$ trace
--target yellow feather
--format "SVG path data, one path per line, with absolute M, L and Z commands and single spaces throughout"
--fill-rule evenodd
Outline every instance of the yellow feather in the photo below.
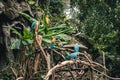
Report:
M 47 15 L 45 18 L 47 24 L 51 23 L 50 22 L 50 20 Z
M 59 40 L 58 45 L 58 47 L 62 46 L 59 44 L 61 44 Z

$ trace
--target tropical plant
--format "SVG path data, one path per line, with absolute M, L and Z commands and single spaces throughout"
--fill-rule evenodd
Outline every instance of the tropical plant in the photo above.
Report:
M 13 49 L 19 49 L 23 47 L 30 47 L 28 48 L 27 49 L 27 54 L 25 55 L 29 55 L 33 53 L 32 52 L 33 48 L 32 49 L 33 41 L 34 41 L 33 38 L 33 33 L 30 31 L 31 30 L 25 27 L 23 29 L 23 35 L 15 29 L 14 28 L 10 28 L 13 34 L 17 35 L 17 38 L 16 39 L 12 41 L 10 48 Z
M 50 39 L 53 37 L 59 37 L 59 38 L 64 40 L 62 41 L 69 41 L 70 40 L 69 36 L 70 37 L 71 36 L 67 35 L 69 33 L 75 32 L 71 30 L 73 29 L 71 28 L 64 23 L 66 22 L 59 23 L 61 22 L 56 22 L 56 24 L 55 25 L 51 25 L 47 24 L 47 22 L 49 18 L 46 16 L 44 16 L 43 19 L 42 19 L 38 17 L 38 20 L 40 24 L 39 23 L 39 28 L 37 32 L 39 34 L 37 35 L 42 35 L 43 39 L 43 43 L 44 42 L 50 43 Z M 31 22 L 35 20 L 35 19 L 31 17 L 27 14 L 23 13 L 19 13 L 29 21 Z M 63 36 L 69 37 L 68 38 L 63 38 Z M 67 34 L 65 34 L 66 32 Z

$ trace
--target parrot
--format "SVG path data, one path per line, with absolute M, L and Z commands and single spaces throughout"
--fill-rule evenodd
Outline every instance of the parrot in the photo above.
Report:
M 51 23 L 50 22 L 50 20 L 47 14 L 45 18 L 47 24 Z
M 36 31 L 38 30 L 38 21 L 37 20 L 33 22 L 32 23 L 31 28 Z
M 62 47 L 63 45 L 59 39 L 57 45 L 58 47 Z
M 77 42 L 74 46 L 74 52 L 79 52 L 79 46 Z
M 50 60 L 53 64 L 54 60 L 53 53 L 52 49 L 54 48 L 56 40 L 56 38 L 53 38 L 52 37 L 50 46 L 51 52 Z
M 50 49 L 53 49 L 55 45 L 56 39 L 54 38 L 52 38 L 50 46 Z
M 38 29 L 38 21 L 37 20 L 33 22 L 32 21 L 31 27 L 33 32 L 34 39 L 36 35 L 37 35 L 37 32 L 36 32 Z M 36 49 L 37 45 L 35 38 L 34 40 L 34 43 L 33 44 L 35 49 Z
M 73 59 L 77 59 L 77 57 L 78 53 L 76 52 L 70 54 L 65 58 L 68 60 L 72 58 Z
M 69 54 L 66 58 L 68 60 L 72 58 L 73 59 L 77 59 L 77 56 L 79 51 L 79 47 L 77 43 L 74 45 L 74 53 Z

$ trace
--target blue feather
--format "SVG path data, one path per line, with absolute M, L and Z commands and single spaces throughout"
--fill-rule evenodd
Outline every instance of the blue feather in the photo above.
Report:
M 76 52 L 70 54 L 65 58 L 68 60 L 72 58 L 73 59 L 77 59 L 77 57 L 78 53 Z
M 31 26 L 31 27 L 33 30 L 36 24 L 36 22 L 34 21 Z
M 55 43 L 53 41 L 50 45 L 50 49 L 53 49 L 55 45 Z
M 79 52 L 79 46 L 80 45 L 76 44 L 74 46 L 74 52 Z

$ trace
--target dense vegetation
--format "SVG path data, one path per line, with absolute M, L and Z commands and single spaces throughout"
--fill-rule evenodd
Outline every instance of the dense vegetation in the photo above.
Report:
M 106 66 L 111 70 L 110 73 L 110 75 L 116 77 L 120 76 L 120 74 L 119 76 L 120 71 L 116 70 L 118 69 L 116 62 L 119 62 L 120 58 L 120 54 L 119 56 L 120 50 L 120 45 L 119 47 L 120 37 L 119 38 L 120 31 L 119 33 L 120 28 L 119 23 L 120 25 L 120 1 L 118 0 L 86 0 L 80 0 L 82 1 L 76 0 L 72 0 L 71 6 L 72 4 L 74 9 L 74 7 L 77 7 L 79 11 L 80 10 L 76 18 L 77 19 L 79 20 L 79 24 L 77 23 L 78 30 L 91 38 L 94 43 L 94 46 L 99 50 L 101 50 L 105 52 L 107 58 L 106 62 Z M 111 73 L 117 72 L 117 74 L 115 75 Z M 116 68 L 115 66 L 116 64 Z M 110 68 L 111 67 L 113 68 Z
M 56 66 L 54 65 L 60 64 L 59 62 L 65 61 L 63 56 L 62 60 L 60 55 L 66 56 L 70 54 L 71 50 L 72 50 L 70 46 L 69 47 L 70 51 L 65 50 L 58 47 L 55 48 L 55 50 L 51 50 L 51 39 L 56 38 L 57 42 L 55 43 L 56 47 L 59 42 L 63 45 L 65 45 L 76 42 L 81 43 L 88 47 L 89 48 L 85 51 L 92 56 L 92 61 L 98 62 L 101 63 L 101 53 L 104 53 L 106 61 L 105 62 L 106 68 L 110 71 L 107 71 L 107 74 L 112 77 L 116 77 L 116 78 L 120 77 L 120 42 L 120 36 L 119 38 L 120 32 L 120 26 L 119 28 L 120 20 L 120 1 L 118 0 L 24 0 L 11 0 L 13 1 L 7 0 L 1 0 L 0 3 L 0 19 L 1 17 L 0 24 L 0 49 L 0 59 L 0 79 L 15 79 L 22 76 L 25 78 L 23 79 L 29 79 L 40 80 L 44 77 L 47 72 L 46 71 L 47 69 L 50 70 L 50 68 Z M 31 27 L 32 22 L 36 21 L 36 19 L 39 23 L 39 27 L 37 31 L 34 31 Z M 84 78 L 77 78 L 79 79 L 91 80 L 88 77 L 88 76 L 90 72 L 83 77 Z M 56 70 L 57 75 L 52 76 L 51 80 L 52 79 L 57 76 L 60 75 L 59 70 L 58 71 Z M 82 59 L 86 61 L 86 58 L 82 57 Z M 65 69 L 69 72 L 68 68 L 64 67 Z M 69 78 L 74 80 L 74 76 L 71 77 L 73 78 Z M 103 76 L 102 78 L 100 77 L 99 79 L 103 80 Z M 53 52 L 58 54 L 53 55 Z M 90 66 L 89 70 L 93 69 Z M 75 40 L 72 40 L 74 36 Z M 73 67 L 68 66 L 67 67 L 71 68 Z M 59 69 L 62 71 L 63 68 Z M 71 75 L 75 73 L 70 73 Z M 11 9 L 8 8 L 10 7 Z

